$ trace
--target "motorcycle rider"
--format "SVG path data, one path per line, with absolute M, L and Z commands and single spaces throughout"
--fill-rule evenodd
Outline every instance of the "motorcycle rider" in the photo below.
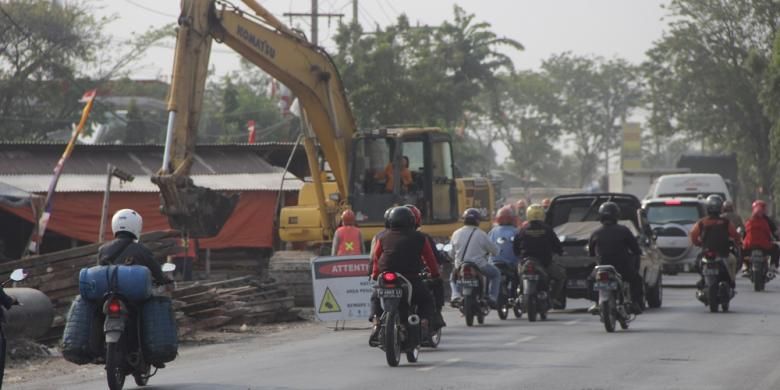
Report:
M 743 245 L 744 249 L 743 253 L 747 255 L 754 249 L 762 250 L 764 254 L 770 256 L 770 272 L 777 272 L 778 262 L 780 259 L 780 248 L 773 241 L 778 240 L 776 225 L 766 213 L 766 203 L 761 200 L 755 200 L 752 205 L 752 214 L 745 224 L 745 236 Z M 747 273 L 749 268 L 749 259 L 746 259 L 743 272 Z
M 728 219 L 739 231 L 741 227 L 743 231 L 745 227 L 742 218 L 735 212 L 733 202 L 726 200 L 723 204 L 723 208 L 722 212 L 721 217 Z
M 515 225 L 519 228 L 523 226 L 526 222 L 526 210 L 528 206 L 525 199 L 518 199 L 513 206 L 516 216 L 516 220 Z
M 730 240 L 734 242 L 735 248 L 741 248 L 741 238 L 735 227 L 728 219 L 721 217 L 721 212 L 723 204 L 723 199 L 718 195 L 711 195 L 706 198 L 705 207 L 708 215 L 697 222 L 694 226 L 689 234 L 690 239 L 693 244 L 702 247 L 703 251 L 711 250 L 716 252 L 718 256 L 726 258 L 729 277 L 732 289 L 735 287 L 736 259 L 729 255 L 730 249 Z M 696 287 L 703 288 L 704 282 L 703 274 Z
M 480 211 L 469 207 L 463 214 L 464 226 L 454 232 L 450 240 L 451 248 L 449 252 L 450 257 L 455 259 L 455 269 L 459 269 L 466 262 L 474 263 L 488 279 L 489 294 L 488 302 L 491 307 L 495 308 L 500 288 L 500 271 L 488 261 L 487 254 L 494 255 L 499 254 L 499 248 L 489 239 L 487 234 L 479 228 L 481 217 Z M 456 272 L 452 272 L 450 281 L 452 290 L 451 303 L 455 307 L 462 299 L 461 291 L 455 280 Z
M 418 308 L 423 334 L 427 334 L 429 321 L 433 317 L 434 309 L 433 298 L 418 275 L 422 266 L 427 267 L 431 277 L 440 278 L 439 268 L 431 246 L 426 237 L 415 229 L 415 218 L 413 213 L 408 207 L 400 206 L 392 209 L 389 213 L 387 222 L 389 229 L 382 237 L 378 239 L 372 255 L 372 270 L 371 279 L 376 280 L 382 272 L 394 272 L 402 274 L 410 283 L 412 287 L 412 301 Z M 376 295 L 372 295 L 371 301 L 373 329 L 369 342 L 372 345 L 377 342 L 382 311 L 380 300 Z
M 496 243 L 499 248 L 499 254 L 489 256 L 489 261 L 502 271 L 509 272 L 509 277 L 513 280 L 513 285 L 517 286 L 518 278 L 517 269 L 518 259 L 513 250 L 513 244 L 514 238 L 518 231 L 517 227 L 515 226 L 516 218 L 511 206 L 505 206 L 498 210 L 496 220 L 496 226 L 492 228 L 488 235 L 490 241 Z
M 553 229 L 544 223 L 545 209 L 540 204 L 532 204 L 527 208 L 526 213 L 528 221 L 527 225 L 521 228 L 515 236 L 513 244 L 513 251 L 524 263 L 527 258 L 536 259 L 540 266 L 539 270 L 550 283 L 550 289 L 554 306 L 559 307 L 563 306 L 560 300 L 563 291 L 565 276 L 565 270 L 559 265 L 554 262 L 552 257 L 555 252 L 560 255 L 564 252 L 562 245 Z
M 619 224 L 620 208 L 616 203 L 609 201 L 603 203 L 598 210 L 601 227 L 592 234 L 589 241 L 589 253 L 590 257 L 599 256 L 598 265 L 612 265 L 625 281 L 629 283 L 634 314 L 640 314 L 642 310 L 640 304 L 643 300 L 643 280 L 638 272 L 639 258 L 642 253 L 635 236 L 627 227 Z M 588 309 L 592 312 L 598 310 L 597 304 Z M 717 211 L 720 212 L 720 204 Z
M 151 272 L 153 280 L 160 285 L 172 283 L 163 273 L 161 265 L 155 260 L 151 251 L 145 246 L 138 242 L 143 226 L 143 221 L 141 215 L 132 209 L 123 209 L 118 211 L 113 215 L 111 225 L 115 239 L 104 244 L 98 250 L 99 265 L 142 265 L 147 267 Z
M 359 228 L 356 225 L 356 218 L 354 212 L 348 209 L 343 212 L 341 216 L 342 225 L 336 231 L 333 238 L 331 256 L 337 256 L 358 255 L 364 253 L 364 249 L 363 238 Z
M 443 283 L 441 278 L 431 278 L 432 284 L 431 282 L 430 291 L 434 299 L 435 306 L 433 330 L 446 326 L 446 324 L 441 313 L 444 303 L 444 292 Z M 432 237 L 426 233 L 420 230 L 421 226 L 422 213 L 417 207 L 411 204 L 404 205 L 411 210 L 415 218 L 415 229 L 425 237 L 431 247 L 439 267 L 448 261 L 444 256 L 436 247 L 436 244 Z

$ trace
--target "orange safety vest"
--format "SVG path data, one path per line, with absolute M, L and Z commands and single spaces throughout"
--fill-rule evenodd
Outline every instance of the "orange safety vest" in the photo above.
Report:
M 339 239 L 339 244 L 336 253 L 337 256 L 353 255 L 357 255 L 361 254 L 361 239 L 360 230 L 354 226 L 342 226 L 337 229 L 336 234 Z

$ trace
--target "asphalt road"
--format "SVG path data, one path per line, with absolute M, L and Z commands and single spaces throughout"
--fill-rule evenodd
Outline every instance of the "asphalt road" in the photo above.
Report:
M 695 299 L 691 288 L 665 288 L 663 308 L 648 311 L 632 323 L 629 330 L 607 334 L 596 316 L 585 313 L 586 301 L 569 300 L 574 309 L 550 314 L 548 321 L 531 323 L 525 319 L 500 321 L 493 312 L 484 325 L 467 328 L 459 313 L 449 310 L 446 314 L 447 324 L 439 350 L 424 349 L 418 363 L 391 368 L 386 365 L 383 351 L 367 346 L 368 330 L 331 331 L 319 326 L 303 330 L 284 332 L 271 338 L 257 337 L 242 342 L 185 349 L 179 358 L 151 380 L 147 389 L 216 389 L 235 390 L 260 389 L 612 389 L 780 389 L 780 371 L 777 367 L 780 356 L 780 281 L 771 282 L 764 293 L 753 293 L 747 279 L 741 279 L 730 313 L 711 313 Z M 105 389 L 106 385 L 100 367 L 90 367 L 87 371 L 8 387 L 14 389 Z M 692 274 L 666 278 L 667 282 L 678 284 L 692 283 Z M 132 377 L 125 388 L 132 388 Z

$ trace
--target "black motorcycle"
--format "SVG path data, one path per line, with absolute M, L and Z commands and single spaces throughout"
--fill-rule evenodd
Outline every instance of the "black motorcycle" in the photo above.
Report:
M 765 287 L 764 285 L 776 277 L 775 273 L 769 270 L 769 256 L 766 256 L 762 250 L 752 250 L 749 257 L 750 265 L 750 275 L 751 281 L 756 292 L 764 291 Z
M 631 312 L 632 303 L 629 283 L 625 281 L 613 266 L 609 265 L 597 265 L 594 271 L 595 275 L 594 290 L 598 291 L 598 296 L 599 314 L 602 321 L 607 332 L 614 332 L 617 321 L 623 330 L 628 329 L 629 323 L 636 317 Z
M 479 324 L 484 324 L 485 317 L 489 314 L 490 308 L 487 299 L 487 280 L 475 263 L 470 262 L 466 262 L 460 266 L 456 276 L 456 283 L 462 291 L 462 301 L 458 307 L 465 318 L 467 326 L 473 326 L 475 316 Z
M 530 322 L 536 322 L 537 316 L 544 320 L 547 318 L 547 313 L 551 308 L 551 299 L 549 289 L 549 278 L 545 277 L 544 273 L 540 272 L 540 264 L 536 259 L 528 258 L 522 263 L 521 278 L 522 282 L 518 300 L 518 305 L 522 311 L 526 312 Z
M 510 310 L 512 310 L 516 318 L 520 318 L 523 312 L 520 301 L 517 299 L 519 287 L 518 282 L 519 277 L 516 268 L 512 265 L 502 262 L 494 262 L 493 264 L 498 268 L 501 274 L 501 281 L 497 303 L 497 313 L 500 320 L 507 320 Z
M 702 289 L 696 292 L 696 297 L 710 309 L 710 312 L 718 312 L 719 307 L 725 312 L 729 310 L 730 302 L 734 295 L 734 291 L 731 287 L 730 277 L 728 269 L 728 264 L 725 257 L 719 255 L 713 251 L 705 251 L 701 260 L 701 271 L 704 278 L 704 284 Z
M 419 274 L 423 282 L 423 283 L 433 296 L 435 314 L 441 317 L 441 313 L 444 303 L 444 294 L 440 279 L 433 279 L 428 272 L 424 271 Z M 442 328 L 438 326 L 438 329 L 429 331 L 429 334 L 424 336 L 421 341 L 421 346 L 424 347 L 437 348 L 441 340 L 442 332 Z
M 383 311 L 380 321 L 380 329 L 378 337 L 378 346 L 385 352 L 387 364 L 392 367 L 396 367 L 400 362 L 402 352 L 406 354 L 407 362 L 413 363 L 418 361 L 420 348 L 423 337 L 416 306 L 412 304 L 412 285 L 401 273 L 385 272 L 380 275 L 376 287 L 377 296 L 380 300 Z

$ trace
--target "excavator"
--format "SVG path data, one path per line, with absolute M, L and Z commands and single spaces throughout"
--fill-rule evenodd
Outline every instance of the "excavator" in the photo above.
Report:
M 289 28 L 254 0 L 242 0 L 251 13 L 222 0 L 182 0 L 178 25 L 173 72 L 168 101 L 168 123 L 162 169 L 151 179 L 161 190 L 161 211 L 167 216 L 172 227 L 193 238 L 216 236 L 235 208 L 239 195 L 229 196 L 195 185 L 189 175 L 195 152 L 198 122 L 201 111 L 212 41 L 221 42 L 288 87 L 297 98 L 301 107 L 302 139 L 310 173 L 299 192 L 297 205 L 282 208 L 279 214 L 279 235 L 283 241 L 314 246 L 330 242 L 342 210 L 353 209 L 364 237 L 371 237 L 383 227 L 385 209 L 394 205 L 415 204 L 423 212 L 423 230 L 436 237 L 447 237 L 461 225 L 458 221 L 461 212 L 471 206 L 484 212 L 486 228 L 495 206 L 494 188 L 487 178 L 459 178 L 453 155 L 450 134 L 437 128 L 394 126 L 358 132 L 338 70 L 329 55 L 321 48 L 309 42 L 303 33 Z

